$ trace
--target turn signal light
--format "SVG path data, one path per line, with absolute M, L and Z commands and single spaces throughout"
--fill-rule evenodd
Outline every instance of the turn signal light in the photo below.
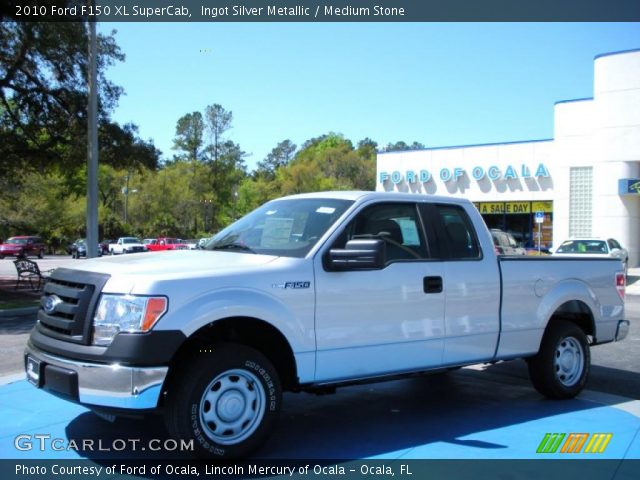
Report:
M 143 320 L 141 327 L 141 331 L 145 332 L 149 331 L 154 325 L 159 318 L 165 313 L 167 305 L 167 300 L 163 297 L 153 297 L 148 299 Z

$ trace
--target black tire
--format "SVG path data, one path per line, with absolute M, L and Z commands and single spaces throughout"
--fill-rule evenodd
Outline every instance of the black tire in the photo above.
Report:
M 553 399 L 567 399 L 575 397 L 584 387 L 587 381 L 590 369 L 590 352 L 587 338 L 583 330 L 575 324 L 564 320 L 554 320 L 548 326 L 543 337 L 539 354 L 527 360 L 530 378 L 536 390 L 546 397 Z
M 237 344 L 226 343 L 215 345 L 209 350 L 199 352 L 180 373 L 180 377 L 169 389 L 166 403 L 165 422 L 168 431 L 173 437 L 193 442 L 196 456 L 206 458 L 229 459 L 244 457 L 259 447 L 271 434 L 280 412 L 282 400 L 281 384 L 276 370 L 265 356 L 253 348 Z
M 0 255 L 0 260 L 4 259 L 6 257 L 4 255 Z
M 44 251 L 43 250 L 39 250 L 38 254 L 38 258 L 41 259 L 43 259 L 44 253 L 43 253 Z

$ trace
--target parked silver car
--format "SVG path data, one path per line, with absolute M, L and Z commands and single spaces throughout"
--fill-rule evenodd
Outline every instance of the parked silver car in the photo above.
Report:
M 581 257 L 604 257 L 619 258 L 626 273 L 628 266 L 628 251 L 621 246 L 619 242 L 612 238 L 607 239 L 595 238 L 571 238 L 561 243 L 552 253 L 557 256 Z

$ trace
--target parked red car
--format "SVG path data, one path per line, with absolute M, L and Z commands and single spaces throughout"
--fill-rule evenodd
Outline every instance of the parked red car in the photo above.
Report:
M 160 237 L 153 241 L 146 244 L 149 251 L 181 250 L 188 249 L 188 245 L 181 240 L 176 238 L 164 237 Z
M 43 258 L 46 247 L 40 237 L 34 236 L 16 236 L 10 238 L 4 243 L 0 245 L 0 259 L 2 259 L 6 256 L 18 256 L 22 255 L 29 256 L 36 256 L 39 258 Z

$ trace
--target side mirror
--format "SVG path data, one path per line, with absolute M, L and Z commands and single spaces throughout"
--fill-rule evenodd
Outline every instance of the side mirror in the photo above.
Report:
M 379 239 L 357 239 L 348 241 L 344 249 L 330 249 L 328 256 L 328 261 L 326 266 L 329 270 L 342 271 L 380 269 L 384 267 L 385 257 L 385 242 Z

